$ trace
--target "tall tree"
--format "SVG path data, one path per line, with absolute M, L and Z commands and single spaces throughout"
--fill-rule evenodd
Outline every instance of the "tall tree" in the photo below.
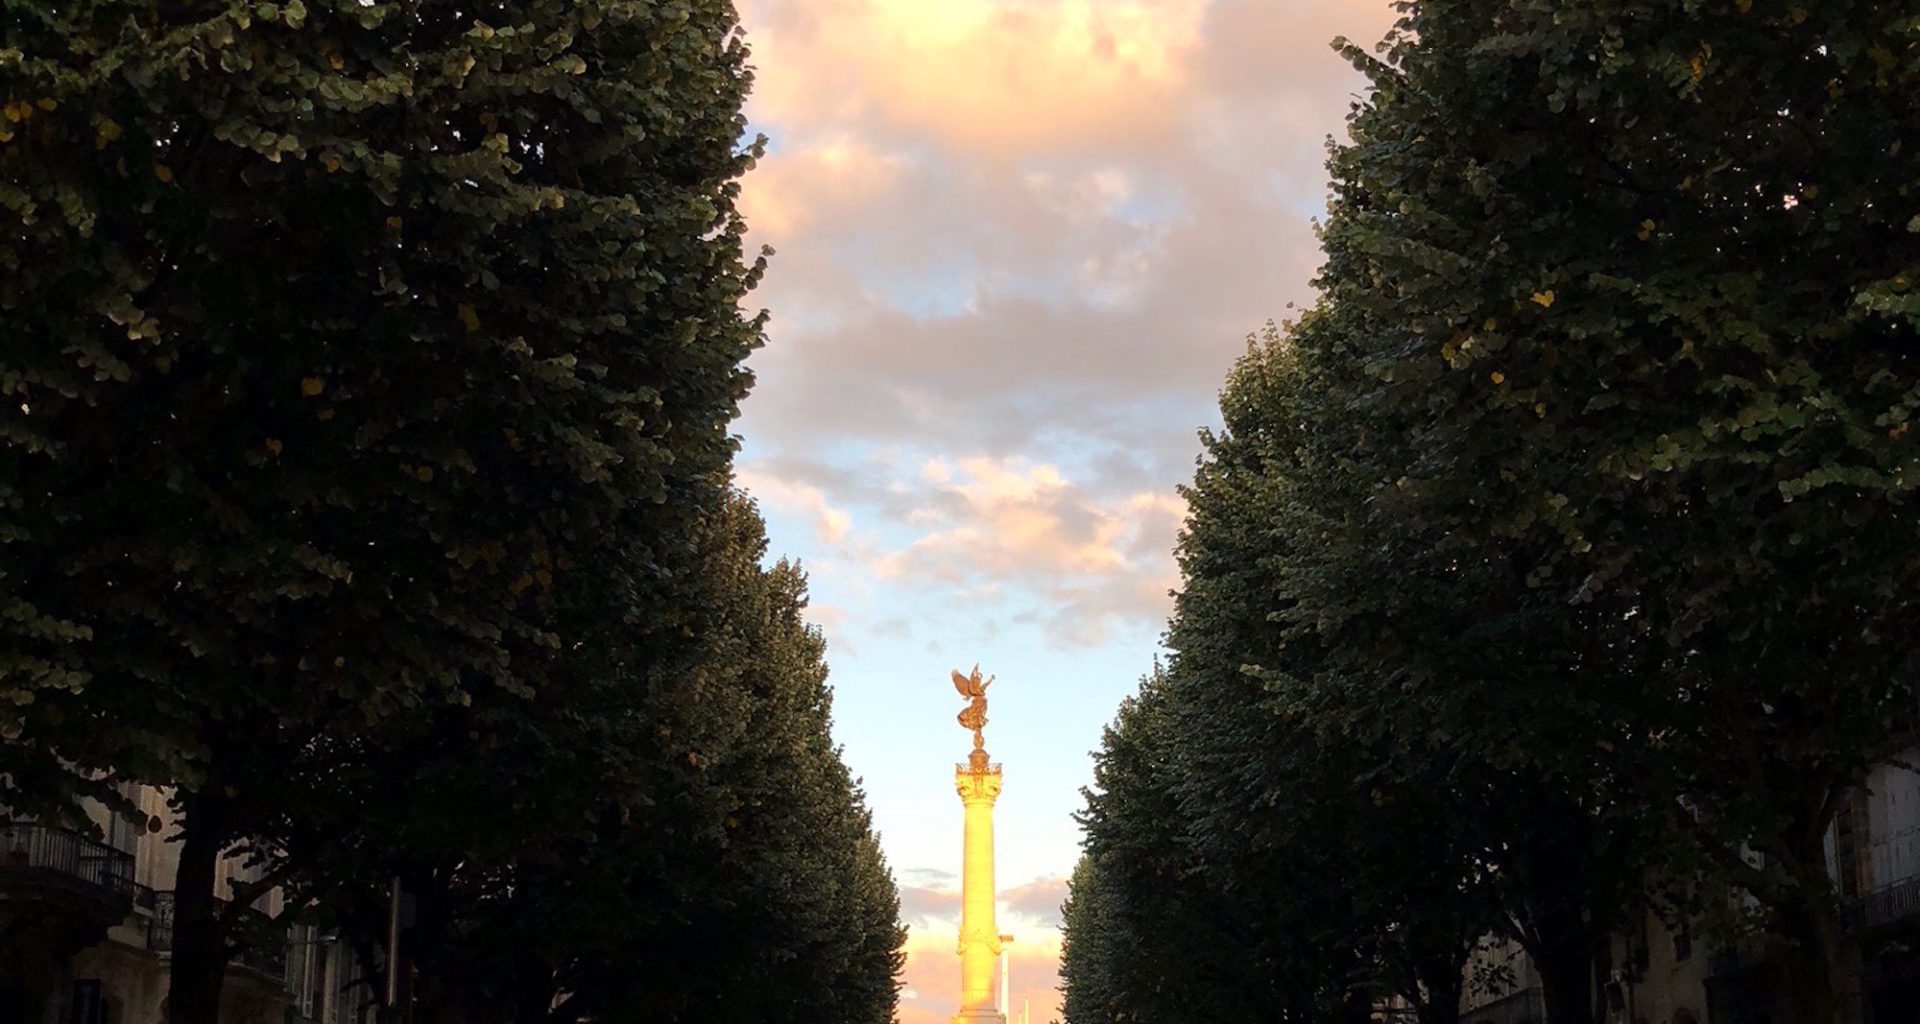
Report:
M 323 831 L 292 831 L 280 844 L 303 852 L 301 891 L 368 949 L 385 942 L 385 878 L 397 874 L 419 902 L 417 921 L 402 939 L 414 1017 L 440 1024 L 544 1024 L 636 1016 L 672 1021 L 738 1017 L 772 1021 L 817 1017 L 876 1022 L 891 1019 L 902 942 L 895 891 L 857 786 L 832 745 L 823 639 L 804 622 L 805 577 L 789 562 L 763 567 L 767 541 L 752 504 L 735 497 L 701 524 L 690 550 L 699 572 L 682 581 L 673 599 L 637 604 L 626 617 L 605 675 L 490 715 L 459 707 L 375 750 L 335 792 L 369 810 L 351 844 Z M 397 779 L 406 799 L 367 799 Z
M 1068 894 L 1062 906 L 1062 947 L 1059 966 L 1062 1019 L 1070 1024 L 1114 1021 L 1120 1019 L 1118 980 L 1112 972 L 1119 962 L 1113 945 L 1122 937 L 1110 919 L 1117 905 L 1126 896 L 1112 887 L 1093 858 L 1084 854 L 1078 860 L 1068 883 Z
M 1841 795 L 1910 719 L 1920 558 L 1913 493 L 1920 463 L 1907 423 L 1920 402 L 1913 281 L 1920 198 L 1909 194 L 1920 109 L 1903 99 L 1920 78 L 1911 4 L 1864 0 L 1805 5 L 1769 0 L 1608 0 L 1571 7 L 1546 0 L 1445 0 L 1412 5 L 1381 59 L 1348 49 L 1374 85 L 1333 159 L 1335 196 L 1324 232 L 1326 302 L 1355 325 L 1339 365 L 1367 376 L 1338 397 L 1362 449 L 1345 458 L 1361 486 L 1374 554 L 1327 578 L 1412 596 L 1395 616 L 1377 617 L 1347 645 L 1409 691 L 1406 714 L 1510 750 L 1607 833 L 1606 806 L 1639 806 L 1667 819 L 1673 863 L 1752 893 L 1767 909 L 1789 1020 L 1832 1021 L 1847 957 L 1821 844 Z
M 1228 1020 L 1301 1022 L 1365 1020 L 1371 993 L 1364 976 L 1365 952 L 1354 942 L 1348 894 L 1331 880 L 1337 849 L 1294 846 L 1292 858 L 1227 856 L 1193 841 L 1194 810 L 1179 785 L 1187 756 L 1166 674 L 1157 670 L 1121 708 L 1095 756 L 1095 781 L 1079 819 L 1084 832 L 1083 893 L 1075 892 L 1079 907 L 1066 921 L 1068 985 L 1081 987 L 1072 1004 L 1072 1024 L 1121 1019 L 1187 1022 Z
M 1320 943 L 1351 948 L 1360 958 L 1355 981 L 1408 998 L 1424 1021 L 1451 1021 L 1457 1013 L 1463 964 L 1473 942 L 1492 922 L 1493 903 L 1484 857 L 1487 789 L 1475 787 L 1460 750 L 1420 729 L 1386 728 L 1365 718 L 1375 701 L 1350 702 L 1356 687 L 1328 684 L 1331 649 L 1319 629 L 1334 610 L 1317 606 L 1295 580 L 1324 550 L 1358 540 L 1344 533 L 1340 501 L 1326 502 L 1328 477 L 1313 464 L 1315 439 L 1327 432 L 1294 343 L 1328 338 L 1335 325 L 1316 311 L 1288 337 L 1272 327 L 1250 343 L 1221 392 L 1222 429 L 1203 434 L 1203 456 L 1186 496 L 1190 514 L 1177 550 L 1184 580 L 1166 642 L 1174 654 L 1167 684 L 1185 769 L 1176 785 L 1192 814 L 1195 850 L 1233 879 L 1233 888 L 1275 920 L 1295 918 L 1331 890 L 1343 899 L 1322 909 Z
M 184 818 L 169 1016 L 177 1024 L 212 1024 L 227 943 L 212 887 L 218 857 L 260 829 L 288 764 L 350 734 L 429 707 L 543 692 L 603 628 L 577 611 L 617 606 L 629 580 L 673 572 L 695 517 L 715 502 L 759 321 L 738 310 L 759 269 L 743 257 L 736 180 L 752 161 L 739 110 L 750 78 L 733 8 L 720 0 L 497 3 L 195 0 L 185 3 L 7 4 L 0 12 L 0 202 L 15 228 L 0 234 L 0 581 L 0 656 L 9 808 L 48 812 L 101 781 L 122 777 L 175 785 Z

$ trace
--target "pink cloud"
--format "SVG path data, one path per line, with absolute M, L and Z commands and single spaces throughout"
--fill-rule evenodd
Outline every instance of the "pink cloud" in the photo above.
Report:
M 1170 608 L 1169 593 L 1177 577 L 1170 549 L 1186 505 L 1171 489 L 1104 495 L 1044 462 L 975 456 L 925 459 L 917 469 L 890 459 L 869 460 L 861 474 L 844 475 L 808 462 L 747 462 L 738 478 L 760 501 L 802 517 L 829 553 L 828 570 L 859 574 L 866 590 L 903 589 L 938 597 L 999 600 L 1013 617 L 1041 625 L 1056 644 L 1097 644 L 1120 622 L 1157 630 Z M 856 506 L 861 517 L 885 520 L 890 529 L 853 530 Z M 841 607 L 832 627 L 860 617 Z
M 1132 137 L 1148 122 L 1170 130 L 1200 36 L 1202 0 L 1040 0 L 1015 4 L 997 0 L 806 0 L 804 8 L 790 1 L 750 5 L 747 18 L 762 69 L 755 108 L 773 122 L 809 127 L 831 120 L 854 118 L 903 131 L 926 134 L 968 151 L 1010 156 Z
M 957 930 L 951 926 L 913 930 L 906 947 L 907 961 L 903 974 L 903 990 L 897 1019 L 902 1024 L 946 1024 L 958 1008 L 959 964 L 956 948 Z M 1046 1024 L 1058 1016 L 1058 969 L 1061 938 L 1056 930 L 1045 929 L 1026 934 L 1015 933 L 1015 940 L 1009 947 L 1011 1024 L 1017 1024 L 1022 1007 L 1028 1007 L 1035 1024 Z

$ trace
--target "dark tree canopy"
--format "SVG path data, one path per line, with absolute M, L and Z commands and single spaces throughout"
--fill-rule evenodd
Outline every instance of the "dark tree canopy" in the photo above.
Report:
M 1239 364 L 1223 393 L 1224 432 L 1210 437 L 1194 485 L 1165 690 L 1180 766 L 1169 774 L 1194 851 L 1244 855 L 1276 837 L 1318 836 L 1350 859 L 1351 921 L 1386 906 L 1392 944 L 1358 942 L 1366 963 L 1393 976 L 1394 945 L 1410 937 L 1433 978 L 1483 895 L 1541 968 L 1554 1021 L 1594 1019 L 1594 966 L 1612 924 L 1655 894 L 1690 893 L 1701 913 L 1738 891 L 1757 899 L 1786 1020 L 1831 1021 L 1852 940 L 1842 930 L 1821 844 L 1846 793 L 1912 729 L 1920 594 L 1919 454 L 1909 423 L 1920 404 L 1919 195 L 1912 194 L 1920 69 L 1911 4 L 1882 0 L 1805 4 L 1774 0 L 1429 0 L 1413 4 L 1379 54 L 1342 46 L 1372 85 L 1332 153 L 1317 306 Z M 1396 822 L 1438 843 L 1450 868 L 1431 875 L 1389 870 Z M 1222 886 L 1271 877 L 1250 857 Z
M 729 5 L 363 3 L 11 5 L 0 24 L 0 85 L 9 97 L 0 196 L 17 227 L 0 238 L 4 462 L 6 649 L 11 751 L 59 755 L 78 767 L 163 772 L 184 782 L 210 770 L 220 722 L 247 723 L 255 712 L 313 731 L 377 720 L 423 702 L 467 700 L 480 688 L 534 689 L 564 646 L 555 611 L 565 600 L 603 601 L 619 583 L 605 561 L 646 574 L 666 559 L 732 451 L 727 426 L 749 381 L 740 361 L 759 341 L 758 321 L 737 311 L 759 268 L 744 261 L 732 199 L 753 152 L 740 147 L 746 59 Z
M 373 947 L 387 875 L 404 875 L 447 964 L 423 964 L 423 984 L 485 977 L 504 998 L 484 1008 L 443 998 L 439 1020 L 547 1020 L 557 989 L 575 994 L 574 1017 L 648 1001 L 653 1018 L 730 1006 L 767 1020 L 779 985 L 807 972 L 827 988 L 788 995 L 852 1021 L 889 1017 L 898 965 L 893 889 L 858 792 L 829 741 L 823 645 L 801 620 L 805 589 L 797 568 L 762 569 L 758 513 L 729 494 L 730 432 L 763 320 L 741 307 L 763 264 L 743 250 L 738 183 L 759 152 L 740 111 L 752 78 L 736 13 L 726 0 L 349 0 L 97 2 L 0 6 L 0 737 L 0 801 L 9 813 L 56 817 L 122 779 L 172 787 L 183 819 L 170 1011 L 176 1024 L 211 1024 L 232 922 L 212 904 L 214 864 L 234 843 Z M 713 927 L 722 900 L 782 923 L 781 935 L 721 935 L 731 946 L 642 992 L 629 926 L 650 919 Z

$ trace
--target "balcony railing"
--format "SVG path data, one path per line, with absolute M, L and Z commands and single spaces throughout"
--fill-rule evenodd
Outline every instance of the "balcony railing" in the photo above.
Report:
M 253 971 L 284 985 L 287 975 L 287 929 L 262 912 L 251 907 L 240 909 L 240 917 L 234 928 L 243 943 L 248 937 L 263 936 L 261 941 L 241 945 L 231 959 L 231 964 Z M 154 892 L 153 916 L 148 924 L 148 948 L 155 953 L 171 954 L 176 895 L 171 891 Z M 216 913 L 226 913 L 227 901 L 215 898 Z
M 116 896 L 132 897 L 135 893 L 133 856 L 68 829 L 38 824 L 0 824 L 0 871 L 13 870 L 42 871 L 67 877 Z
M 1872 930 L 1920 914 L 1920 877 L 1914 877 L 1870 892 L 1850 900 L 1843 910 L 1843 921 L 1850 928 L 1856 930 Z

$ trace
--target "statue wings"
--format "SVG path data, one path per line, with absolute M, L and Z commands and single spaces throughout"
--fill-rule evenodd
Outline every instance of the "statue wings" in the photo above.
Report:
M 984 698 L 986 687 L 993 681 L 991 677 L 982 682 L 978 666 L 973 667 L 971 676 L 963 675 L 956 670 L 952 671 L 951 675 L 956 689 L 961 696 L 971 698 Z

